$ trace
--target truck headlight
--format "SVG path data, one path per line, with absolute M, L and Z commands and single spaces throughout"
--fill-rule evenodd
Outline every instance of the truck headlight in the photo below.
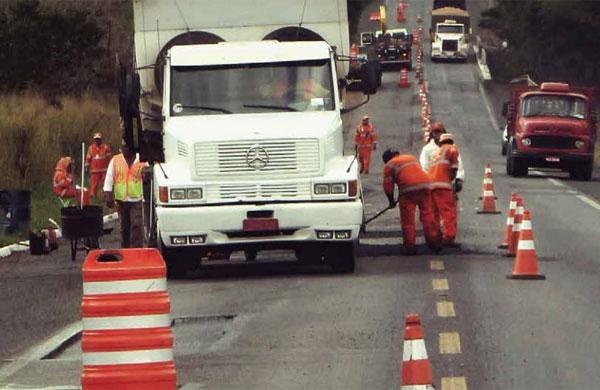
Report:
M 170 192 L 170 199 L 175 200 L 185 200 L 186 198 L 186 190 L 184 189 L 171 189 Z
M 527 138 L 523 138 L 521 141 L 521 142 L 523 145 L 528 147 L 531 146 L 531 139 Z
M 314 193 L 317 195 L 323 195 L 330 194 L 331 190 L 330 189 L 330 185 L 328 184 L 316 184 L 314 187 Z
M 203 194 L 201 188 L 190 188 L 192 189 L 187 189 L 186 198 L 192 200 L 201 199 Z
M 575 142 L 575 146 L 577 149 L 581 149 L 585 146 L 585 142 L 580 140 L 576 140 Z
M 331 193 L 334 194 L 345 194 L 346 192 L 346 184 L 344 183 L 334 183 L 336 184 L 331 184 Z

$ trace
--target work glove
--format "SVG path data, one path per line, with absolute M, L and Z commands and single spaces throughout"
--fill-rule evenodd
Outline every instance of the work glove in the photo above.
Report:
M 110 208 L 113 208 L 114 206 L 114 197 L 113 192 L 105 192 L 106 202 L 106 206 Z
M 455 193 L 459 193 L 462 191 L 463 185 L 463 180 L 459 179 L 455 179 L 453 185 L 453 190 Z
M 386 193 L 386 195 L 388 199 L 389 205 L 388 203 L 388 208 L 391 209 L 395 207 L 396 205 L 396 201 L 394 199 L 393 193 Z

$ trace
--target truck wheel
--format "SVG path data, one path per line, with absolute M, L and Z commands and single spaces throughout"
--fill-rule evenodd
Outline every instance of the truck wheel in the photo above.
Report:
M 342 243 L 331 243 L 327 246 L 325 257 L 327 262 L 332 268 L 335 273 L 350 273 L 354 272 L 355 266 L 355 257 L 356 259 L 357 246 L 355 242 L 344 242 Z
M 322 247 L 314 244 L 309 244 L 307 243 L 295 249 L 295 255 L 299 262 L 303 265 L 316 265 L 322 263 L 323 257 L 323 252 Z
M 592 162 L 583 164 L 569 170 L 569 175 L 571 180 L 589 181 L 592 179 L 593 167 L 593 160 Z
M 165 246 L 159 238 L 160 246 L 160 250 L 167 267 L 167 277 L 174 279 L 184 278 L 188 272 L 196 268 L 197 264 L 190 250 L 183 248 L 169 248 Z
M 527 176 L 528 174 L 528 166 L 526 161 L 522 159 L 512 157 L 512 176 L 514 177 L 518 177 Z
M 506 170 L 506 174 L 510 176 L 513 176 L 513 159 L 511 156 L 511 146 L 507 144 Z
M 501 153 L 503 157 L 507 155 L 508 143 L 507 141 L 502 141 Z

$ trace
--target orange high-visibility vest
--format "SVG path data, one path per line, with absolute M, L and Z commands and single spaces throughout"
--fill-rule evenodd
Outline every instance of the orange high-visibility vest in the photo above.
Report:
M 451 184 L 453 179 L 451 174 L 452 170 L 458 168 L 458 159 L 459 153 L 456 145 L 442 145 L 438 150 L 433 153 L 431 163 L 428 172 L 431 182 L 431 189 L 453 189 Z
M 135 162 L 129 167 L 123 155 L 120 154 L 113 157 L 114 186 L 114 199 L 120 201 L 124 201 L 128 199 L 135 200 L 141 200 L 143 195 L 142 178 L 142 171 L 146 164 L 147 163 Z
M 112 155 L 111 148 L 106 144 L 102 144 L 99 146 L 95 144 L 90 145 L 87 152 L 85 162 L 85 166 L 90 168 L 90 173 L 99 173 L 106 172 L 108 166 Z
M 375 128 L 372 124 L 364 125 L 361 124 L 357 127 L 354 139 L 355 144 L 359 146 L 366 146 L 370 147 L 377 142 L 377 136 Z
M 393 193 L 395 183 L 398 186 L 399 194 L 402 194 L 418 190 L 429 189 L 430 183 L 428 175 L 422 168 L 415 156 L 409 155 L 397 155 L 386 163 L 383 170 L 383 187 L 386 194 Z

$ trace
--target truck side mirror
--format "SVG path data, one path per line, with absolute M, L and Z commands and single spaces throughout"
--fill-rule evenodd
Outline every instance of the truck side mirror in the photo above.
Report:
M 370 60 L 365 63 L 363 63 L 360 70 L 361 72 L 361 85 L 363 93 L 367 95 L 371 95 L 376 93 L 379 84 L 378 82 L 379 74 L 378 70 L 379 68 L 379 64 L 378 60 Z

